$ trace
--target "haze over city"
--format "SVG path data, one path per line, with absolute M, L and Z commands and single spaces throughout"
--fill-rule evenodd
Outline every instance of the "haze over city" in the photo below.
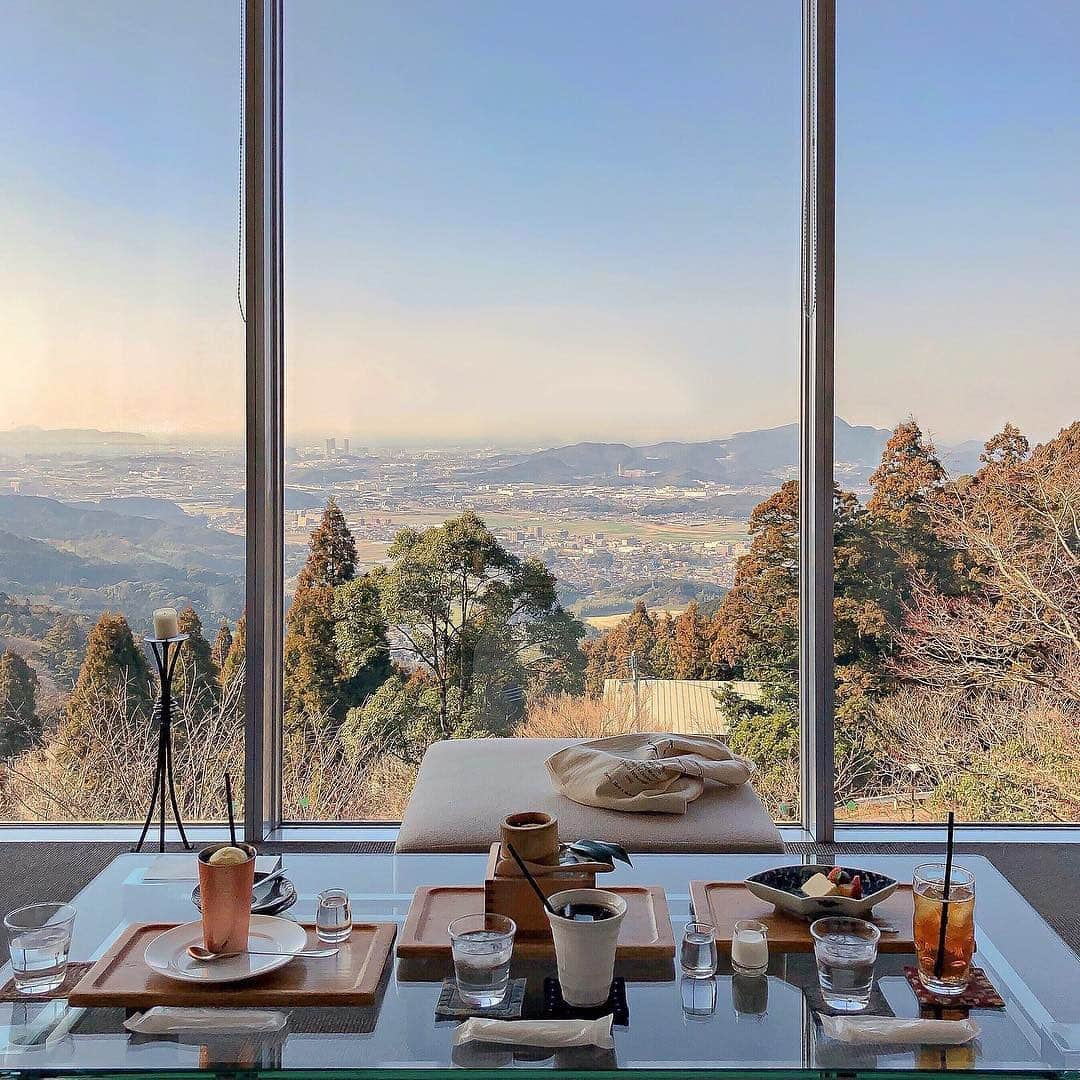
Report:
M 286 198 L 288 417 L 293 442 L 331 430 L 370 444 L 694 440 L 790 422 L 797 414 L 799 99 L 799 5 L 683 2 L 677 19 L 653 3 L 595 3 L 572 11 L 572 35 L 542 7 L 477 3 L 449 9 L 419 3 L 289 5 Z M 910 411 L 941 441 L 984 438 L 1010 419 L 1039 439 L 1070 421 L 1080 362 L 1077 171 L 1080 141 L 1070 115 L 1080 89 L 1070 46 L 1080 32 L 1075 4 L 1039 4 L 1022 27 L 1012 25 L 1009 3 L 982 4 L 974 21 L 963 4 L 843 5 L 839 21 L 837 409 L 847 420 L 887 427 Z M 1 192 L 0 322 L 9 392 L 0 401 L 0 429 L 25 424 L 241 436 L 243 421 L 243 329 L 236 298 L 238 28 L 233 7 L 206 0 L 179 8 L 148 5 L 134 21 L 119 2 L 81 10 L 46 2 L 10 4 L 0 54 Z M 911 110 L 907 49 L 918 54 L 918 110 Z

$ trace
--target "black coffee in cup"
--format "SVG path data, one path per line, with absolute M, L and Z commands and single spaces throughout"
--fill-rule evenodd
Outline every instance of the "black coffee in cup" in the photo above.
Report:
M 557 914 L 566 919 L 577 922 L 597 922 L 614 917 L 616 913 L 604 905 L 587 903 L 570 903 L 558 908 Z

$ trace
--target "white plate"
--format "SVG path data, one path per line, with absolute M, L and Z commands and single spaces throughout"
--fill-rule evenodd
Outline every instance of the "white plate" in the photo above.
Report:
M 306 947 L 307 937 L 303 928 L 291 920 L 262 915 L 251 915 L 248 947 L 283 954 L 263 956 L 244 955 L 207 963 L 194 960 L 186 952 L 188 945 L 203 945 L 202 921 L 183 924 L 166 931 L 148 943 L 144 956 L 149 967 L 165 977 L 180 981 L 214 984 L 243 981 L 280 968 L 294 959 L 292 954 Z

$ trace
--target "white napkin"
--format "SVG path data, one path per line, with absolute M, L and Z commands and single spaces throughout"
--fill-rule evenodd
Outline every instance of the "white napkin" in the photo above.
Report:
M 455 1047 L 469 1040 L 497 1043 L 558 1048 L 576 1046 L 594 1045 L 603 1049 L 614 1048 L 612 1032 L 612 1013 L 593 1020 L 508 1021 L 480 1018 L 468 1018 L 454 1032 L 452 1042 Z
M 708 782 L 735 787 L 747 782 L 754 769 L 753 763 L 737 756 L 720 741 L 712 737 L 658 733 L 637 733 L 595 740 L 567 747 L 547 759 L 546 766 L 557 792 L 578 803 L 593 807 L 636 812 L 685 813 L 689 803 L 702 795 Z
M 820 1020 L 825 1034 L 840 1041 L 857 1044 L 878 1043 L 942 1045 L 959 1045 L 969 1042 L 980 1034 L 979 1026 L 970 1020 L 942 1020 L 902 1019 L 875 1016 L 857 1017 L 820 1015 Z
M 124 1027 L 135 1033 L 153 1035 L 171 1035 L 193 1032 L 208 1034 L 247 1034 L 272 1033 L 283 1029 L 288 1021 L 284 1013 L 272 1011 L 208 1008 L 154 1007 L 145 1012 L 134 1016 L 125 1021 Z

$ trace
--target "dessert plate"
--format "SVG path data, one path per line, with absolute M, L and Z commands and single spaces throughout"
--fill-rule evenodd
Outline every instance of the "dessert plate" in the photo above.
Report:
M 204 944 L 201 921 L 183 924 L 167 930 L 148 943 L 144 955 L 147 965 L 156 972 L 173 980 L 211 984 L 227 983 L 244 981 L 278 969 L 294 959 L 293 954 L 307 946 L 307 936 L 304 928 L 291 920 L 262 915 L 251 915 L 248 948 L 277 952 L 282 955 L 242 955 L 207 963 L 194 960 L 187 953 L 187 946 Z

